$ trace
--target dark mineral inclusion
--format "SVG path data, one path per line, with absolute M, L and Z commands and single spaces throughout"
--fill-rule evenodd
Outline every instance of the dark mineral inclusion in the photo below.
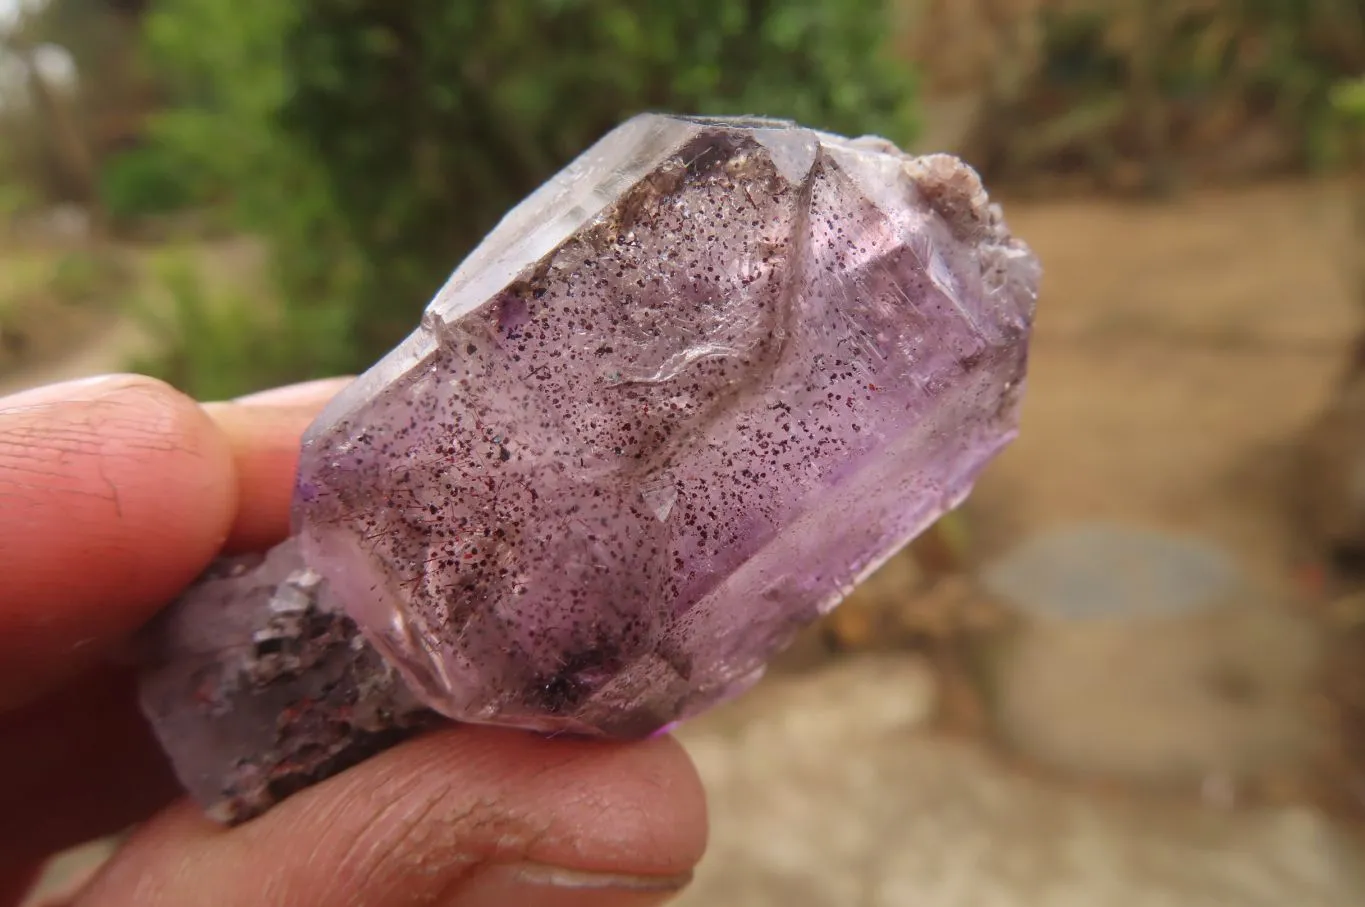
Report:
M 414 334 L 338 396 L 305 434 L 295 502 L 295 537 L 265 556 L 221 563 L 151 628 L 144 705 L 188 788 L 225 820 L 241 820 L 438 718 L 589 735 L 643 737 L 744 690 L 800 628 L 838 603 L 855 583 L 967 494 L 978 470 L 1014 436 L 1040 268 L 1027 247 L 1011 236 L 971 168 L 949 156 L 910 157 L 880 138 L 845 139 L 779 121 L 640 115 L 616 129 L 511 212 L 440 290 Z

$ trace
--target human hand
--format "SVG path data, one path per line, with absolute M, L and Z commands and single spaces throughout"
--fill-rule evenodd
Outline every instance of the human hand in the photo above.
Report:
M 108 656 L 220 553 L 265 548 L 285 535 L 299 436 L 338 382 L 306 384 L 228 403 L 200 406 L 157 381 L 133 376 L 115 376 L 42 388 L 0 399 L 0 851 L 0 905 L 18 904 L 48 854 L 141 822 L 110 862 L 65 902 L 82 907 L 392 907 L 420 905 L 535 907 L 660 904 L 685 883 L 705 844 L 705 810 L 699 781 L 682 749 L 669 738 L 626 744 L 567 740 L 468 726 L 434 732 L 404 743 L 286 800 L 262 817 L 230 830 L 211 822 L 183 798 L 137 707 L 132 673 Z

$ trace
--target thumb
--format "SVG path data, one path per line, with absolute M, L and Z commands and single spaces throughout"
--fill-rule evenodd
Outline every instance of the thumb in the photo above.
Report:
M 688 881 L 705 845 L 706 819 L 701 785 L 682 747 L 669 738 L 626 744 L 545 738 L 514 732 L 465 726 L 443 730 L 412 740 L 284 801 L 263 816 L 231 830 L 214 824 L 186 802 L 171 808 L 141 828 L 75 901 L 81 907 L 334 907 L 417 907 L 481 907 L 485 905 L 640 907 L 664 903 Z

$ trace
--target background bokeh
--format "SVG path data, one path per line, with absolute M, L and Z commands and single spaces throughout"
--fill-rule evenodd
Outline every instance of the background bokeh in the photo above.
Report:
M 716 843 L 686 903 L 725 905 L 1365 904 L 1365 345 L 1362 341 L 1365 101 L 1365 0 L 698 0 L 684 5 L 595 0 L 0 0 L 0 393 L 75 375 L 128 368 L 154 373 L 204 400 L 365 367 L 413 327 L 424 304 L 497 217 L 613 125 L 639 110 L 777 115 L 843 133 L 879 133 L 912 150 L 957 152 L 980 170 L 1016 232 L 1039 251 L 1045 276 L 1021 439 L 987 471 L 970 503 L 894 559 L 796 647 L 756 693 L 681 730 L 712 792 Z

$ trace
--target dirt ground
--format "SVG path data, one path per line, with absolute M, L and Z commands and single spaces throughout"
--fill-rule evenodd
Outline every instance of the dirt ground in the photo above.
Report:
M 1286 465 L 1294 439 L 1325 403 L 1365 310 L 1356 302 L 1347 190 L 1337 183 L 1299 183 L 1199 194 L 1157 204 L 1091 200 L 1005 203 L 1011 227 L 1036 249 L 1046 268 L 1021 437 L 986 473 L 966 508 L 974 543 L 983 558 L 1046 529 L 1096 519 L 1193 533 L 1229 547 L 1271 586 L 1299 588 L 1303 580 L 1296 528 L 1284 517 Z M 1215 817 L 1185 803 L 1164 812 L 1027 779 L 973 741 L 947 740 L 925 728 L 944 686 L 922 659 L 906 655 L 891 666 L 840 660 L 828 683 L 804 674 L 776 677 L 757 693 L 682 730 L 711 789 L 716 828 L 714 848 L 685 903 L 718 905 L 1025 904 L 1347 904 L 1365 901 L 1365 879 L 1356 845 L 1312 809 Z M 7 386 L 108 367 L 100 348 L 87 348 Z M 1061 829 L 1052 843 L 1037 828 Z
M 1273 574 L 1278 573 L 1291 549 L 1288 526 L 1274 510 L 1287 448 L 1327 400 L 1365 310 L 1354 298 L 1350 220 L 1343 185 L 1325 182 L 1191 196 L 1161 205 L 1080 202 L 1015 205 L 1006 209 L 1012 228 L 1033 246 L 1046 267 L 1020 438 L 989 470 L 971 501 L 984 542 L 993 543 L 1077 519 L 1111 518 L 1215 536 Z
M 1086 519 L 1113 520 L 1199 535 L 1227 547 L 1267 584 L 1307 607 L 1327 607 L 1332 595 L 1322 587 L 1321 552 L 1308 547 L 1298 516 L 1296 456 L 1303 432 L 1329 401 L 1363 325 L 1362 262 L 1351 218 L 1349 188 L 1339 182 L 1291 184 L 1195 195 L 1157 206 L 1079 202 L 1010 207 L 1011 225 L 1036 248 L 1047 270 L 1020 438 L 987 473 L 969 505 L 986 552 L 1055 526 Z M 1328 661 L 1330 708 L 1342 711 L 1344 757 L 1353 761 L 1349 812 L 1365 817 L 1365 638 L 1356 619 L 1351 632 L 1337 634 Z

